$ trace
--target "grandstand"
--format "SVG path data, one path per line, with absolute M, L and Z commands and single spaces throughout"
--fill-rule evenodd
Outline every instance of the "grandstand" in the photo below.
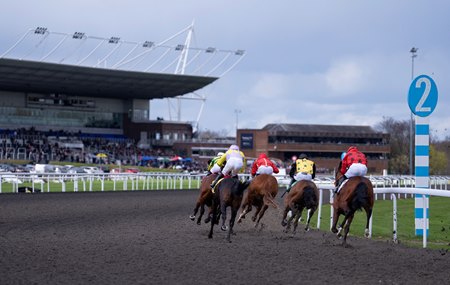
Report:
M 42 150 L 44 145 L 49 144 L 53 146 L 57 144 L 62 150 L 72 145 L 66 141 L 76 140 L 75 144 L 90 145 L 88 141 L 98 139 L 113 143 L 128 144 L 131 140 L 143 148 L 159 147 L 169 151 L 171 146 L 163 142 L 191 140 L 193 131 L 193 122 L 181 122 L 181 99 L 197 100 L 204 104 L 206 97 L 199 94 L 199 90 L 212 83 L 231 70 L 244 57 L 244 50 L 223 50 L 211 47 L 205 48 L 194 47 L 191 43 L 195 35 L 191 25 L 165 40 L 158 42 L 146 40 L 139 42 L 124 41 L 119 37 L 104 37 L 90 36 L 81 32 L 71 34 L 51 31 L 43 27 L 28 30 L 19 40 L 0 56 L 0 117 L 1 141 L 3 145 L 1 157 L 23 156 L 22 148 L 27 147 L 25 142 L 34 144 L 36 149 Z M 151 117 L 152 100 L 162 98 L 175 101 L 177 108 L 175 112 L 177 116 L 168 120 Z M 46 136 L 52 137 L 52 133 L 60 130 L 64 133 L 51 140 Z M 16 130 L 23 130 L 18 139 L 14 134 Z M 54 153 L 45 153 L 50 157 L 57 157 Z
M 331 174 L 339 164 L 339 160 L 341 153 L 345 151 L 351 146 L 357 146 L 361 151 L 365 153 L 369 161 L 368 166 L 370 174 L 382 174 L 383 170 L 387 170 L 390 151 L 390 147 L 389 142 L 390 138 L 389 134 L 377 132 L 369 126 L 333 125 L 277 124 L 269 124 L 261 129 L 239 129 L 237 132 L 237 142 L 241 149 L 247 156 L 256 157 L 262 152 L 266 153 L 271 157 L 280 159 L 282 161 L 291 161 L 292 157 L 297 156 L 301 153 L 305 153 L 316 162 L 318 172 Z

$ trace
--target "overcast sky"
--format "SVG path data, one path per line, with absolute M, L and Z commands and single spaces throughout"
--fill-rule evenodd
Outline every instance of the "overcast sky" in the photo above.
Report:
M 52 31 L 71 33 L 81 31 L 93 36 L 108 37 L 115 34 L 125 40 L 137 42 L 150 39 L 161 42 L 194 22 L 196 46 L 205 47 L 213 46 L 222 49 L 245 49 L 245 57 L 234 69 L 214 83 L 197 92 L 207 98 L 199 123 L 200 129 L 225 130 L 230 134 L 234 134 L 237 113 L 239 128 L 260 128 L 269 123 L 375 125 L 385 117 L 392 117 L 397 120 L 406 120 L 410 118 L 407 96 L 411 78 L 412 69 L 410 48 L 418 47 L 414 75 L 426 74 L 433 78 L 438 87 L 439 99 L 435 110 L 430 117 L 430 127 L 441 136 L 450 136 L 450 1 L 382 0 L 373 1 L 353 0 L 326 1 L 202 0 L 178 0 L 150 1 L 138 0 L 116 1 L 79 0 L 75 1 L 47 0 L 37 1 L 14 0 L 3 3 L 0 21 L 2 27 L 1 54 L 13 45 L 28 29 L 43 26 Z M 195 121 L 200 108 L 200 102 L 184 102 L 180 118 L 187 121 Z M 157 111 L 156 103 L 152 108 L 151 113 L 168 119 L 166 108 Z

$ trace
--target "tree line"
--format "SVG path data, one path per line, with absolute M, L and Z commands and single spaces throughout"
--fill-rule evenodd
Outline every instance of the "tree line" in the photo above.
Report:
M 390 117 L 383 117 L 382 121 L 375 126 L 375 130 L 390 134 L 390 146 L 391 150 L 389 158 L 388 172 L 391 174 L 404 174 L 406 175 L 410 173 L 409 161 L 410 153 L 410 126 L 411 120 L 396 120 Z M 430 175 L 448 175 L 450 172 L 450 167 L 448 163 L 450 156 L 450 138 L 448 135 L 443 139 L 439 139 L 430 129 L 430 146 L 429 157 Z M 413 171 L 414 169 L 414 138 L 415 136 L 413 127 L 412 141 L 413 151 L 412 155 L 413 159 Z

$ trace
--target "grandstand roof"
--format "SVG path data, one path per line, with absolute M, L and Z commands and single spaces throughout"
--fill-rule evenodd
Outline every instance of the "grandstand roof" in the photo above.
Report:
M 312 125 L 302 124 L 269 124 L 262 128 L 270 133 L 274 134 L 278 133 L 283 134 L 296 134 L 309 135 L 307 134 L 315 135 L 319 134 L 336 135 L 353 135 L 362 134 L 366 136 L 369 135 L 381 135 L 382 133 L 375 131 L 372 127 L 368 126 L 341 125 L 318 125 L 310 124 Z
M 46 94 L 57 93 L 78 96 L 113 98 L 151 99 L 173 97 L 186 94 L 202 88 L 218 79 L 214 77 L 168 74 L 127 71 L 52 63 L 0 58 L 0 90 L 9 91 L 42 93 Z

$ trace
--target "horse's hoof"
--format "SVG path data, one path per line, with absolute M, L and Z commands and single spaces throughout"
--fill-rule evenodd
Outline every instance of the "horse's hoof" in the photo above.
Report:
M 189 217 L 192 221 L 195 220 L 195 215 L 190 215 Z
M 332 228 L 331 231 L 331 232 L 336 234 L 338 231 L 336 228 Z
M 253 216 L 252 219 L 253 222 L 255 222 L 257 217 L 255 216 Z
M 287 221 L 286 220 L 282 220 L 281 224 L 284 228 L 287 224 Z
M 370 234 L 368 229 L 365 229 L 365 234 L 363 235 L 367 238 L 370 238 Z
M 212 235 L 208 235 L 208 238 L 211 239 L 212 239 Z
M 201 225 L 201 221 L 197 221 L 197 225 Z
M 305 229 L 305 232 L 309 232 L 310 230 L 309 226 L 308 228 L 307 226 Z
M 227 229 L 227 226 L 221 226 L 221 230 L 224 231 L 228 230 Z
M 238 219 L 237 222 L 238 224 L 242 222 L 241 219 Z

